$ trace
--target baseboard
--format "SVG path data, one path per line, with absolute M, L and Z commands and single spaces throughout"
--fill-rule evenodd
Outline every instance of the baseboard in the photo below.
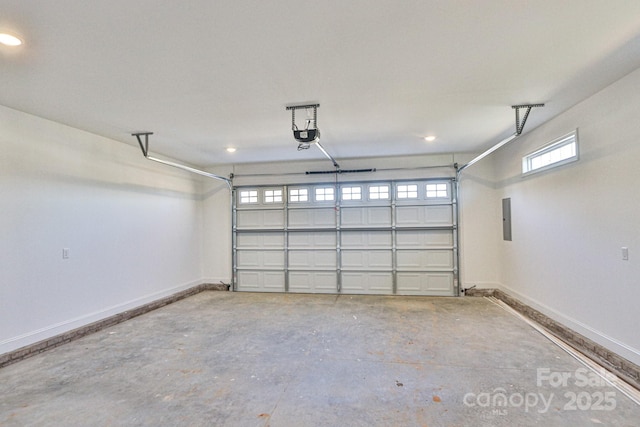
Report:
M 466 296 L 492 296 L 502 301 L 520 313 L 533 320 L 557 337 L 594 361 L 614 373 L 619 377 L 636 388 L 640 390 L 640 366 L 604 346 L 577 332 L 573 329 L 555 320 L 533 307 L 524 303 L 519 299 L 500 289 L 471 289 L 466 292 Z
M 209 287 L 210 286 L 216 286 L 225 287 L 226 285 L 227 291 L 230 287 L 231 283 L 231 279 L 227 278 L 212 278 L 208 277 L 203 279 L 203 282 L 207 283 Z
M 204 291 L 226 291 L 230 288 L 223 283 L 202 283 L 185 287 L 174 288 L 173 293 L 159 297 L 167 292 L 155 294 L 156 298 L 149 302 L 149 296 L 117 306 L 121 310 L 115 314 L 108 314 L 114 311 L 113 307 L 103 310 L 101 320 L 93 321 L 89 320 L 100 314 L 96 313 L 83 317 L 85 324 L 80 326 L 5 353 L 0 355 L 0 368 L 27 358 L 101 330 L 165 306 Z M 65 325 L 76 324 L 80 319 L 74 319 L 63 324 Z M 54 325 L 54 327 L 46 328 L 47 332 L 62 325 Z M 43 333 L 43 329 L 37 333 Z M 147 301 L 141 304 L 142 300 Z

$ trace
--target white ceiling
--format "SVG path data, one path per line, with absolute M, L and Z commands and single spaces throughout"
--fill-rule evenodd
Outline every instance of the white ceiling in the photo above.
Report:
M 325 158 L 318 149 L 299 152 L 291 133 L 291 116 L 285 105 L 306 102 L 319 102 L 318 121 L 324 147 L 336 158 L 476 151 L 489 147 L 515 131 L 513 104 L 546 102 L 546 107 L 532 111 L 525 133 L 640 66 L 640 0 L 605 0 L 248 0 L 108 0 L 0 0 L 0 30 L 10 30 L 23 36 L 26 44 L 16 49 L 0 47 L 0 104 L 136 146 L 132 131 L 153 131 L 150 151 L 197 165 Z M 421 138 L 432 133 L 439 137 L 429 144 Z M 237 147 L 237 153 L 225 153 L 226 146 Z

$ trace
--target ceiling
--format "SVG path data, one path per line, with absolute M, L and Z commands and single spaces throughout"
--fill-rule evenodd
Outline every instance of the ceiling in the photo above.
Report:
M 516 131 L 513 104 L 546 103 L 544 108 L 533 109 L 525 133 L 640 66 L 640 1 L 634 0 L 270 0 L 192 0 L 188 2 L 163 0 L 51 1 L 0 0 L 0 31 L 9 30 L 22 36 L 26 42 L 19 48 L 0 47 L 0 104 L 132 145 L 138 145 L 131 132 L 152 131 L 151 152 L 200 166 L 263 161 L 323 159 L 320 149 L 297 151 L 291 131 L 291 112 L 284 109 L 289 104 L 319 103 L 318 118 L 322 145 L 336 158 L 481 151 Z M 428 143 L 422 138 L 433 133 L 438 139 Z M 232 155 L 224 150 L 231 146 L 238 149 Z

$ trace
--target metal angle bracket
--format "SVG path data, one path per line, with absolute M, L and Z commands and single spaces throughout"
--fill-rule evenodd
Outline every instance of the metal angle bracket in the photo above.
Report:
M 174 162 L 157 158 L 149 155 L 149 135 L 153 135 L 153 132 L 138 132 L 130 134 L 136 137 L 143 154 L 146 159 L 169 166 L 173 167 L 221 181 L 225 182 L 230 190 L 232 189 L 232 178 L 227 178 L 211 173 L 189 166 Z
M 133 133 L 132 136 L 135 136 L 137 139 L 140 147 L 142 151 L 145 158 L 148 158 L 148 148 L 149 144 L 148 139 L 149 135 L 153 135 L 153 132 L 139 132 L 137 133 Z M 144 136 L 144 144 L 141 138 L 140 137 Z
M 513 105 L 512 108 L 516 110 L 515 113 L 516 135 L 520 135 L 522 133 L 531 109 L 535 107 L 544 107 L 545 104 L 524 104 L 520 105 Z M 523 117 L 522 121 L 520 121 L 520 109 L 523 109 L 526 108 L 526 111 Z

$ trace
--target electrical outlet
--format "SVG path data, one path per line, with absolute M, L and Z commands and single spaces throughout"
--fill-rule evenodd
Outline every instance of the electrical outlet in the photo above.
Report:
M 628 261 L 629 259 L 628 247 L 622 247 L 621 250 L 622 256 L 622 260 Z
M 69 259 L 70 255 L 70 249 L 68 248 L 63 248 L 62 253 L 62 258 L 65 259 Z

